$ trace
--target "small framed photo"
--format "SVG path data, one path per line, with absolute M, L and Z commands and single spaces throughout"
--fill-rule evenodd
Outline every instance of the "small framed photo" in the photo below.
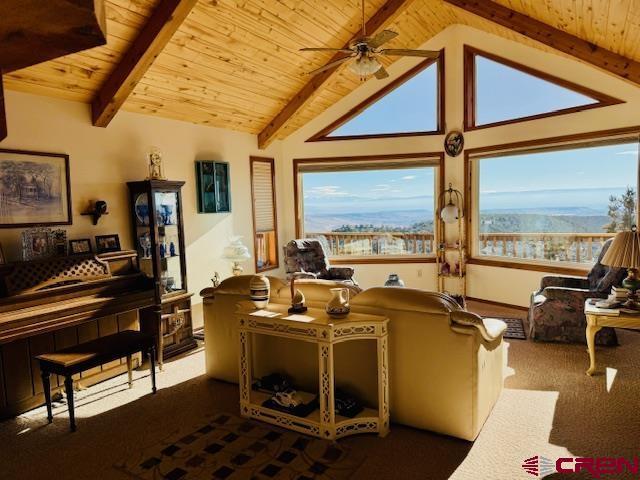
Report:
M 121 250 L 119 238 L 118 234 L 112 234 L 110 235 L 101 235 L 95 237 L 96 243 L 96 249 L 97 253 L 102 253 L 119 251 Z
M 79 239 L 75 240 L 69 240 L 69 250 L 71 255 L 76 255 L 87 254 L 92 252 L 92 247 L 90 239 Z
M 28 229 L 22 232 L 23 260 L 27 261 L 54 256 L 53 232 L 50 228 L 39 227 Z

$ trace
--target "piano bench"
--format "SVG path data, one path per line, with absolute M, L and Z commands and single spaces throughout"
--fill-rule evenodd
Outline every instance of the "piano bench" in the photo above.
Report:
M 152 392 L 156 394 L 155 365 L 155 336 L 138 331 L 126 330 L 121 332 L 96 339 L 51 353 L 43 354 L 36 356 L 40 366 L 49 422 L 53 421 L 51 400 L 50 379 L 50 374 L 56 374 L 65 377 L 64 381 L 67 398 L 71 431 L 76 431 L 73 391 L 73 381 L 72 376 L 81 372 L 124 357 L 127 357 L 128 379 L 129 387 L 132 388 L 132 365 L 131 356 L 139 351 L 149 356 L 152 386 Z

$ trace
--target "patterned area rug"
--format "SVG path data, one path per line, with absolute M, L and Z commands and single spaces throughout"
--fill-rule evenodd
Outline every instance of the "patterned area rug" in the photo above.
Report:
M 219 414 L 188 432 L 172 436 L 113 467 L 137 479 L 166 479 L 170 480 L 203 479 L 278 479 L 302 480 L 311 479 L 349 479 L 365 460 L 364 455 L 358 455 L 339 444 L 307 436 L 229 414 Z
M 504 338 L 509 339 L 515 339 L 526 340 L 527 336 L 524 327 L 523 320 L 519 318 L 513 318 L 491 317 L 504 321 L 507 325 L 507 329 L 504 335 Z

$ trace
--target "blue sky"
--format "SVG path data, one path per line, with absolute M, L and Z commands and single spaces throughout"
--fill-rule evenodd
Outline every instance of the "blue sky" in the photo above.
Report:
M 480 211 L 558 208 L 582 208 L 592 213 L 606 214 L 609 194 L 619 195 L 628 186 L 636 187 L 638 155 L 638 143 L 626 144 L 486 159 L 480 162 Z M 430 168 L 415 169 L 303 174 L 305 214 L 333 214 L 359 212 L 385 212 L 401 210 L 424 210 L 425 217 L 431 217 L 434 205 L 434 170 Z M 478 119 L 485 123 L 590 103 L 592 99 L 492 61 L 477 56 L 478 80 Z M 434 64 L 336 130 L 335 135 L 383 133 L 434 129 L 436 124 L 436 69 Z
M 564 88 L 547 81 L 477 55 L 476 60 L 476 123 L 481 125 L 539 114 L 557 110 L 596 103 L 594 99 Z
M 359 135 L 373 133 L 389 133 L 425 131 L 435 131 L 437 127 L 437 63 L 430 66 L 378 101 L 371 105 L 359 115 L 334 131 L 329 136 Z
M 381 170 L 362 172 L 348 172 L 332 173 L 328 172 L 303 174 L 305 214 L 325 214 L 406 210 L 422 210 L 432 213 L 434 202 L 434 168 L 430 167 L 396 170 Z

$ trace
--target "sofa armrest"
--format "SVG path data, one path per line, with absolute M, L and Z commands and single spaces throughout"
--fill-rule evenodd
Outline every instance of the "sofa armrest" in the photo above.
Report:
M 589 282 L 587 278 L 583 277 L 557 276 L 544 276 L 541 281 L 541 285 L 540 289 L 542 290 L 548 287 L 561 287 L 577 289 L 589 289 Z
M 454 311 L 450 313 L 452 323 L 457 325 L 476 328 L 484 339 L 490 343 L 503 335 L 507 327 L 506 323 L 500 320 L 488 318 L 484 319 L 476 314 L 465 311 Z
M 328 271 L 329 271 L 329 278 L 332 280 L 351 280 L 354 274 L 354 269 L 351 267 L 330 267 Z
M 291 279 L 299 280 L 302 279 L 318 279 L 317 275 L 311 272 L 296 272 L 288 274 L 288 278 Z
M 595 292 L 585 289 L 580 289 L 560 287 L 548 287 L 543 290 L 542 294 L 549 300 L 558 300 L 567 302 L 570 301 L 578 301 L 583 303 L 587 299 L 602 296 Z

